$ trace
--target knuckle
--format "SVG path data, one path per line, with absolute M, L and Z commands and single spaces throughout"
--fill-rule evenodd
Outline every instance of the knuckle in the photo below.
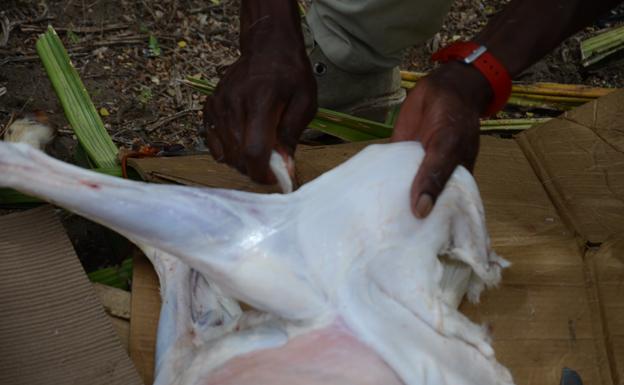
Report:
M 247 160 L 252 161 L 258 161 L 266 156 L 266 150 L 264 146 L 258 143 L 251 143 L 245 145 L 243 149 L 243 155 Z
M 428 179 L 430 187 L 436 192 L 441 190 L 444 186 L 445 182 L 445 180 L 441 172 L 439 171 L 434 171 L 432 172 L 431 172 Z

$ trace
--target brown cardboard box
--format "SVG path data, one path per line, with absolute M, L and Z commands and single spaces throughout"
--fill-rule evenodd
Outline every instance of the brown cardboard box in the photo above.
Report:
M 463 304 L 461 310 L 475 321 L 487 324 L 493 329 L 494 346 L 500 361 L 511 369 L 517 384 L 557 384 L 563 366 L 578 370 L 586 384 L 624 384 L 624 185 L 624 90 L 607 96 L 524 133 L 513 140 L 484 137 L 475 173 L 483 198 L 494 248 L 514 264 L 505 272 L 501 287 L 486 292 L 478 305 Z M 140 381 L 125 354 L 51 211 L 44 209 L 0 218 L 0 275 L 1 337 L 0 384 L 81 383 L 134 384 Z M 245 177 L 205 156 L 132 160 L 131 164 L 146 180 L 163 183 L 178 183 L 273 193 L 275 188 L 252 184 Z M 156 328 L 159 312 L 158 281 L 147 260 L 139 256 L 135 257 L 130 335 L 130 354 L 144 382 L 149 384 L 153 379 L 153 359 Z M 297 154 L 297 178 L 299 183 L 305 183 L 347 159 L 369 143 L 319 147 L 301 147 Z M 59 282 L 59 274 L 67 274 L 68 280 Z
M 137 385 L 142 382 L 115 331 L 82 267 L 64 230 L 51 207 L 45 207 L 0 217 L 0 384 L 9 385 L 87 384 L 92 385 Z
M 505 273 L 501 287 L 485 292 L 479 305 L 462 304 L 461 310 L 474 320 L 491 325 L 497 357 L 511 369 L 517 384 L 557 384 L 563 367 L 569 367 L 578 371 L 586 384 L 624 384 L 624 242 L 624 150 L 624 91 L 619 91 L 577 109 L 520 135 L 514 140 L 482 137 L 480 153 L 475 172 L 484 201 L 493 247 L 513 264 Z M 131 164 L 146 180 L 270 192 L 275 189 L 252 184 L 226 166 L 214 162 L 207 155 L 182 158 L 133 160 Z M 301 147 L 297 154 L 297 180 L 304 183 L 349 158 L 368 143 L 319 147 Z M 146 318 L 158 316 L 158 304 L 151 301 L 153 308 L 144 308 Z M 619 237 L 619 241 L 603 242 Z
M 624 381 L 624 238 L 621 234 L 608 240 L 597 249 L 591 250 L 587 253 L 586 258 L 591 275 L 594 282 L 594 287 L 598 304 L 598 317 L 602 323 L 605 343 L 613 383 L 621 385 Z

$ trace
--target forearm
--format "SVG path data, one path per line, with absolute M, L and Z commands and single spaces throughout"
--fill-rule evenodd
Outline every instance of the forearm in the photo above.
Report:
M 277 43 L 281 47 L 288 46 L 303 47 L 303 38 L 300 23 L 298 9 L 298 5 L 296 0 L 242 0 L 240 11 L 240 44 L 242 52 L 261 46 L 270 46 L 273 42 Z
M 513 0 L 499 14 L 495 16 L 481 32 L 475 37 L 475 41 L 484 45 L 503 63 L 513 78 L 535 62 L 539 60 L 568 37 L 582 28 L 588 25 L 622 1 L 618 0 Z

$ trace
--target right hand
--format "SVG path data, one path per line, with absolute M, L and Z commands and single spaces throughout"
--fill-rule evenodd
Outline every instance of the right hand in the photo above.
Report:
M 262 183 L 275 183 L 275 178 L 269 168 L 269 161 L 273 148 L 283 156 L 293 156 L 300 135 L 314 116 L 317 108 L 317 94 L 315 81 L 302 39 L 277 39 L 262 37 L 262 28 L 254 34 L 253 28 L 241 37 L 242 56 L 228 69 L 218 85 L 214 94 L 207 99 L 204 108 L 204 126 L 207 146 L 215 160 L 226 163 L 249 175 L 253 180 Z M 244 35 L 249 41 L 243 41 Z
M 463 165 L 469 172 L 473 170 L 479 147 L 479 117 L 489 104 L 492 97 L 491 87 L 484 76 L 472 67 L 454 61 L 441 66 L 419 82 L 409 93 L 401 109 L 392 137 L 393 141 L 415 140 L 421 142 L 425 150 L 425 155 L 411 188 L 411 207 L 415 217 L 424 218 L 430 213 L 438 197 L 442 192 L 447 182 L 458 165 Z

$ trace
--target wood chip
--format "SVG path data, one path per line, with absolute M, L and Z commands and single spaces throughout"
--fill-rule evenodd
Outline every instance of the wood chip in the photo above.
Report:
M 120 289 L 98 283 L 94 283 L 93 286 L 103 306 L 108 314 L 125 320 L 130 320 L 131 297 L 131 293 Z

